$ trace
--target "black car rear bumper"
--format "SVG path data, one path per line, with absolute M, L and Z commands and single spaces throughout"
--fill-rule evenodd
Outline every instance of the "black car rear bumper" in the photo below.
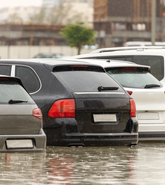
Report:
M 116 146 L 124 146 L 137 145 L 138 143 L 138 124 L 137 119 L 133 117 L 128 122 L 124 131 L 121 131 L 119 134 L 118 132 L 108 133 L 103 132 L 97 133 L 83 133 L 78 131 L 77 123 L 72 119 L 61 119 L 61 124 L 56 124 L 52 126 L 54 127 L 48 127 L 44 128 L 45 133 L 47 136 L 47 145 L 50 146 Z
M 66 134 L 67 139 L 63 139 L 59 140 L 59 142 L 61 141 L 65 142 L 67 146 L 77 146 L 81 145 L 86 146 L 105 146 L 122 145 L 136 145 L 138 142 L 138 133 L 132 133 L 134 134 L 126 133 L 111 133 L 107 134 L 97 133 L 93 134 L 89 133 L 73 133 L 71 134 Z

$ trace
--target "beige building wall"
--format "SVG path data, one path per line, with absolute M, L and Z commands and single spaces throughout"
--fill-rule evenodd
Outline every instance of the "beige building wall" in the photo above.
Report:
M 33 58 L 36 54 L 41 53 L 61 53 L 66 56 L 72 56 L 77 55 L 77 49 L 72 47 L 66 46 L 0 46 L 0 58 L 3 59 L 26 59 Z M 94 50 L 92 49 L 82 49 L 81 54 L 86 54 Z

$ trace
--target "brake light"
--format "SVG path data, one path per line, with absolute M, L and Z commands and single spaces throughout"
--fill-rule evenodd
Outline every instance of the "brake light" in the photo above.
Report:
M 132 95 L 133 92 L 132 91 L 128 91 L 126 92 L 130 95 Z
M 34 109 L 32 115 L 37 118 L 41 120 L 43 119 L 41 110 L 38 108 L 36 109 Z
M 135 101 L 132 99 L 130 99 L 130 117 L 136 117 L 136 108 Z
M 65 99 L 63 100 L 59 100 L 54 103 L 50 109 L 48 115 L 50 117 L 75 117 L 75 103 L 74 99 Z
M 138 68 L 136 67 L 122 67 L 123 70 L 136 70 Z

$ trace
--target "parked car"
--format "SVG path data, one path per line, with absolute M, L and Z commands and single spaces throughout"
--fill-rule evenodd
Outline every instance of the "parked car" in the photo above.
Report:
M 151 74 L 157 78 L 164 86 L 165 84 L 165 48 L 160 46 L 146 46 L 142 47 L 124 47 L 108 48 L 104 48 L 96 50 L 91 53 L 82 55 L 73 56 L 73 58 L 82 59 L 108 59 L 130 61 L 139 64 L 143 65 L 147 65 L 151 67 Z
M 90 63 L 99 64 L 105 69 L 107 73 L 123 86 L 124 88 L 131 96 L 135 101 L 136 105 L 138 124 L 139 122 L 139 141 L 145 141 L 156 140 L 165 141 L 165 89 L 163 85 L 150 73 L 150 66 L 140 65 L 131 62 L 123 61 L 100 59 L 79 59 Z
M 18 78 L 7 76 L 0 76 L 0 133 L 0 151 L 6 152 L 21 151 L 44 151 L 46 148 L 46 136 L 43 130 L 42 114 L 41 111 L 35 103 L 28 93 L 24 88 L 21 82 Z
M 66 146 L 74 146 L 119 145 L 133 145 L 138 143 L 138 123 L 136 117 L 136 109 L 134 101 L 119 84 L 110 77 L 101 66 L 79 62 L 76 60 L 59 60 L 47 59 L 43 60 L 37 59 L 27 60 L 1 60 L 0 65 L 0 73 L 6 74 L 19 77 L 27 90 L 42 111 L 44 126 L 44 130 L 47 136 L 47 145 Z
M 65 57 L 63 54 L 59 53 L 39 53 L 32 58 L 60 58 Z

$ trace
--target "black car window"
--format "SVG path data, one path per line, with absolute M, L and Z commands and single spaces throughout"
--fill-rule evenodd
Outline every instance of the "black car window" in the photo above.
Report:
M 21 80 L 24 86 L 29 93 L 32 93 L 38 91 L 40 87 L 40 83 L 38 78 L 35 73 L 31 68 L 22 66 L 16 66 L 16 77 L 19 77 Z
M 0 74 L 2 75 L 6 75 L 10 76 L 11 70 L 11 65 L 0 65 Z
M 98 88 L 99 86 L 108 87 L 118 87 L 120 88 L 116 91 L 123 91 L 117 83 L 105 73 L 103 72 L 84 71 L 65 71 L 63 72 L 54 72 L 55 76 L 69 89 L 73 92 L 98 92 Z
M 116 68 L 106 68 L 107 73 L 109 74 L 124 87 L 139 88 L 147 88 L 147 87 L 152 85 L 152 87 L 157 87 L 157 88 L 161 86 L 160 82 L 151 74 L 150 74 L 146 68 L 128 67 L 120 67 Z
M 34 103 L 34 102 L 27 92 L 25 90 L 21 85 L 13 81 L 8 80 L 10 81 L 4 80 L 5 81 L 0 80 L 0 103 L 5 103 L 10 104 L 10 101 L 24 101 L 19 103 L 21 104 L 22 103 Z

